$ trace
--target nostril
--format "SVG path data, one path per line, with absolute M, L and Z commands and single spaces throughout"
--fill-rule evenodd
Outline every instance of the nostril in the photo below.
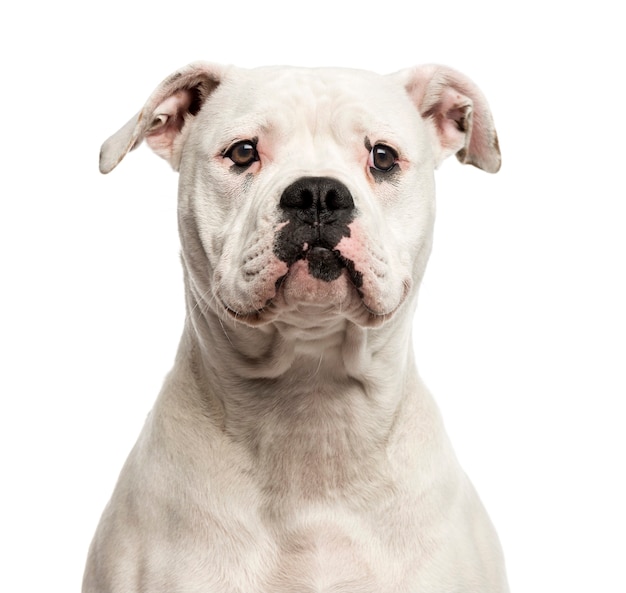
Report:
M 349 208 L 353 208 L 353 202 L 351 197 L 349 193 L 343 193 L 338 191 L 334 189 L 330 189 L 326 194 L 324 201 L 325 208 L 329 210 L 336 210 Z
M 330 189 L 326 194 L 324 202 L 327 209 L 336 210 L 341 208 L 337 193 L 334 189 Z
M 290 209 L 307 210 L 313 207 L 315 200 L 314 192 L 309 188 L 296 183 L 288 187 L 281 197 L 280 203 L 281 207 Z
M 304 209 L 309 209 L 313 207 L 314 201 L 314 196 L 313 192 L 309 189 L 304 188 L 300 193 L 299 200 L 297 207 Z
M 329 178 L 320 178 L 320 194 L 321 200 L 320 208 L 324 210 L 332 211 L 348 209 L 354 208 L 354 204 L 351 193 L 345 185 L 335 179 Z

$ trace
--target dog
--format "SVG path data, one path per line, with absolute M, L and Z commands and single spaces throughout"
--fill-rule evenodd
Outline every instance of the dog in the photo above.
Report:
M 179 173 L 179 223 L 187 316 L 175 363 L 127 461 L 92 542 L 83 579 L 83 593 L 505 593 L 508 589 L 501 547 L 493 527 L 473 487 L 457 462 L 436 405 L 415 369 L 411 329 L 418 291 L 431 248 L 434 217 L 434 170 L 449 155 L 493 173 L 502 162 L 493 120 L 483 93 L 465 76 L 445 66 L 417 66 L 388 75 L 338 68 L 263 67 L 251 70 L 197 61 L 179 70 L 160 83 L 139 113 L 103 144 L 99 169 L 106 174 L 144 140 Z

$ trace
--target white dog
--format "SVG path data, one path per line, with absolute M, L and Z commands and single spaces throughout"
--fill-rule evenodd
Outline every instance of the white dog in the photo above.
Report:
M 386 76 L 344 69 L 263 68 L 248 70 L 196 62 L 174 73 L 157 88 L 141 111 L 102 146 L 101 171 L 108 174 L 143 139 L 179 173 L 179 218 L 188 315 L 176 360 L 100 522 L 90 550 L 84 580 L 83 593 L 505 593 L 508 589 L 499 542 L 479 499 L 455 458 L 434 402 L 417 373 L 411 343 L 411 327 L 419 286 L 431 247 L 434 213 L 433 171 L 449 154 L 492 173 L 499 169 L 500 155 L 490 111 L 481 93 L 465 76 L 442 66 L 417 67 Z

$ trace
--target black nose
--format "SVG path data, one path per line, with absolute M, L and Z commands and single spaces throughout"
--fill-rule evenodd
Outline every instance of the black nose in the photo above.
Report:
M 350 192 L 346 186 L 338 180 L 328 177 L 303 177 L 294 182 L 284 190 L 280 200 L 280 206 L 283 210 L 295 214 L 300 221 L 311 223 L 332 222 L 341 213 L 346 214 L 354 209 L 354 202 Z
M 290 266 L 299 260 L 307 260 L 309 272 L 314 278 L 329 281 L 337 279 L 346 267 L 347 260 L 335 249 L 343 238 L 351 235 L 350 225 L 357 214 L 352 196 L 346 185 L 337 180 L 329 177 L 302 177 L 287 187 L 280 198 L 280 205 L 285 223 L 277 232 L 274 247 L 274 252 L 280 260 L 286 262 Z

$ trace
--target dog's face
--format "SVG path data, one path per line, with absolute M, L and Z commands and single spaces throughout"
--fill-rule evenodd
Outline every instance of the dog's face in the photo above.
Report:
M 197 63 L 172 75 L 157 89 L 142 112 L 103 146 L 101 167 L 106 173 L 143 138 L 180 173 L 180 228 L 189 286 L 197 302 L 206 310 L 256 326 L 277 320 L 302 329 L 348 319 L 362 326 L 379 325 L 401 308 L 421 279 L 430 248 L 434 211 L 433 169 L 449 154 L 457 153 L 460 159 L 492 171 L 499 167 L 499 154 L 491 119 L 484 100 L 470 82 L 450 70 L 431 67 L 382 76 L 366 72 L 337 69 L 262 68 L 248 71 Z
M 199 113 L 183 149 L 181 161 L 181 196 L 185 221 L 181 228 L 187 242 L 198 240 L 186 235 L 191 226 L 199 236 L 207 260 L 198 262 L 197 274 L 206 274 L 214 305 L 250 324 L 288 316 L 294 324 L 306 323 L 307 313 L 319 317 L 348 316 L 361 323 L 374 323 L 392 314 L 406 298 L 415 275 L 416 255 L 429 247 L 433 214 L 432 168 L 433 156 L 421 118 L 402 88 L 380 77 L 347 71 L 287 70 L 256 70 L 217 88 Z

